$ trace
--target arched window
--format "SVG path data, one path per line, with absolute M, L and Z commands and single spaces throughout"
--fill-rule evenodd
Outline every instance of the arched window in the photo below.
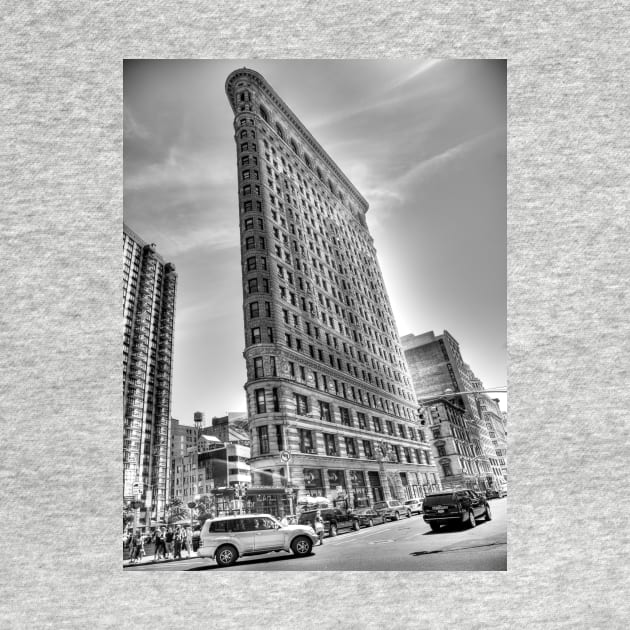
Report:
M 280 125 L 278 124 L 276 124 L 276 130 L 278 135 L 284 140 L 284 133 Z
M 304 161 L 307 167 L 311 168 L 311 162 L 309 156 L 306 154 L 304 154 Z
M 296 143 L 295 140 L 291 139 L 290 144 L 291 147 L 293 151 L 297 154 L 298 152 L 298 148 Z
M 260 114 L 264 121 L 269 122 L 269 116 L 267 110 L 262 106 L 260 106 Z

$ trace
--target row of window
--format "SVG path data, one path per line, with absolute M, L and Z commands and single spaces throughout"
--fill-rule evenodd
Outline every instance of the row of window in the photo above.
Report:
M 368 440 L 360 440 L 354 437 L 322 432 L 323 451 L 319 452 L 315 431 L 308 429 L 298 428 L 299 452 L 305 454 L 324 454 L 328 456 L 344 456 L 339 445 L 343 444 L 346 457 L 357 458 L 377 459 L 382 458 L 395 463 L 414 463 L 422 465 L 432 465 L 432 458 L 428 450 Z M 259 455 L 271 454 L 272 450 L 279 452 L 285 450 L 285 440 L 284 427 L 279 424 L 257 426 L 256 431 L 257 440 L 254 447 Z
M 299 365 L 292 361 L 287 361 L 283 377 L 302 382 L 310 387 L 342 397 L 373 409 L 381 409 L 385 412 L 409 420 L 414 420 L 414 413 L 410 408 L 383 397 L 328 376 L 315 370 L 307 370 L 305 366 Z M 253 373 L 249 376 L 254 380 L 278 376 L 277 361 L 275 356 L 269 356 L 267 369 L 263 357 L 253 357 Z M 250 330 L 250 338 L 253 343 L 263 343 L 262 327 L 255 327 Z M 274 332 L 272 327 L 266 327 L 266 337 L 264 341 L 274 343 Z M 314 354 L 313 346 L 309 345 L 313 358 Z M 300 344 L 295 347 L 299 352 L 302 348 Z M 336 366 L 331 360 L 331 364 L 334 370 Z M 340 372 L 343 366 L 338 366 Z
M 399 423 L 394 424 L 392 420 L 383 420 L 377 416 L 368 417 L 364 412 L 355 411 L 356 421 L 350 408 L 338 406 L 339 422 L 342 426 L 353 427 L 378 433 L 390 435 L 397 435 L 402 438 L 425 442 L 426 436 L 423 430 Z M 267 393 L 264 387 L 254 390 L 256 413 L 261 414 L 269 412 L 281 412 L 279 388 L 272 388 L 271 395 L 271 401 L 268 406 Z M 315 412 L 320 420 L 333 423 L 337 421 L 334 408 L 328 401 L 317 401 L 318 407 Z M 306 417 L 310 415 L 309 400 L 306 395 L 294 393 L 295 415 Z M 275 370 L 275 360 L 273 364 Z

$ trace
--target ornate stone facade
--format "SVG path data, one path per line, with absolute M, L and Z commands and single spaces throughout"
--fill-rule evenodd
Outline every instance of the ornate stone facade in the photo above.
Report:
M 368 203 L 261 75 L 245 68 L 233 72 L 226 81 L 226 92 L 233 110 L 238 174 L 247 381 L 246 388 L 252 447 L 253 483 L 297 488 L 298 496 L 310 495 L 347 500 L 350 505 L 365 505 L 384 498 L 406 499 L 440 487 L 426 434 L 419 426 L 415 396 L 373 244 L 365 221 Z

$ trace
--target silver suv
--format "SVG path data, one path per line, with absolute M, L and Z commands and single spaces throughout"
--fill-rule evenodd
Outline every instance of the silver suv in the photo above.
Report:
M 398 520 L 403 516 L 411 517 L 411 510 L 406 506 L 397 500 L 388 500 L 375 503 L 374 510 L 385 519 Z
M 301 525 L 290 525 L 284 526 L 272 516 L 267 514 L 246 514 L 248 515 L 228 516 L 206 520 L 201 531 L 198 556 L 214 559 L 219 566 L 230 566 L 241 556 L 262 554 L 274 551 L 284 551 L 291 552 L 297 556 L 306 556 L 310 554 L 314 543 L 319 540 L 312 527 Z

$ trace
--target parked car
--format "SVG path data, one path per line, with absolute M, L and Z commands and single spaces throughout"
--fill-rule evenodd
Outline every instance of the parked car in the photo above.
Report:
M 297 525 L 284 526 L 272 516 L 267 514 L 248 514 L 246 515 L 225 516 L 207 520 L 202 527 L 199 543 L 198 557 L 205 557 L 215 560 L 219 566 L 229 566 L 242 556 L 256 555 L 276 551 L 292 552 L 295 556 L 306 556 L 310 554 L 314 543 L 319 540 L 311 526 Z
M 324 522 L 324 530 L 325 534 L 331 537 L 337 536 L 340 530 L 346 530 L 351 529 L 356 530 L 360 529 L 361 523 L 360 519 L 352 511 L 337 507 L 332 508 L 319 508 L 306 510 L 299 515 L 298 524 L 309 525 L 314 528 L 314 522 L 316 514 L 319 511 Z
M 388 500 L 386 501 L 376 502 L 374 506 L 375 511 L 383 516 L 384 518 L 392 520 L 399 520 L 403 516 L 411 517 L 411 512 L 410 508 L 404 505 L 399 500 Z
M 441 525 L 452 523 L 467 523 L 471 527 L 475 527 L 478 518 L 484 517 L 486 521 L 492 520 L 491 509 L 485 497 L 471 490 L 451 490 L 432 494 L 425 497 L 423 504 L 423 518 L 430 526 L 433 531 L 438 531 Z
M 487 499 L 491 499 L 500 498 L 507 496 L 507 492 L 505 488 L 501 487 L 496 488 L 491 488 L 485 491 L 485 495 Z
M 354 509 L 352 513 L 355 519 L 358 519 L 360 526 L 364 526 L 371 527 L 377 523 L 381 523 L 381 524 L 385 522 L 385 518 L 380 514 L 371 508 L 360 508 L 358 509 Z
M 422 499 L 411 499 L 404 502 L 404 505 L 409 508 L 412 514 L 416 514 L 420 515 L 423 511 L 423 503 Z

